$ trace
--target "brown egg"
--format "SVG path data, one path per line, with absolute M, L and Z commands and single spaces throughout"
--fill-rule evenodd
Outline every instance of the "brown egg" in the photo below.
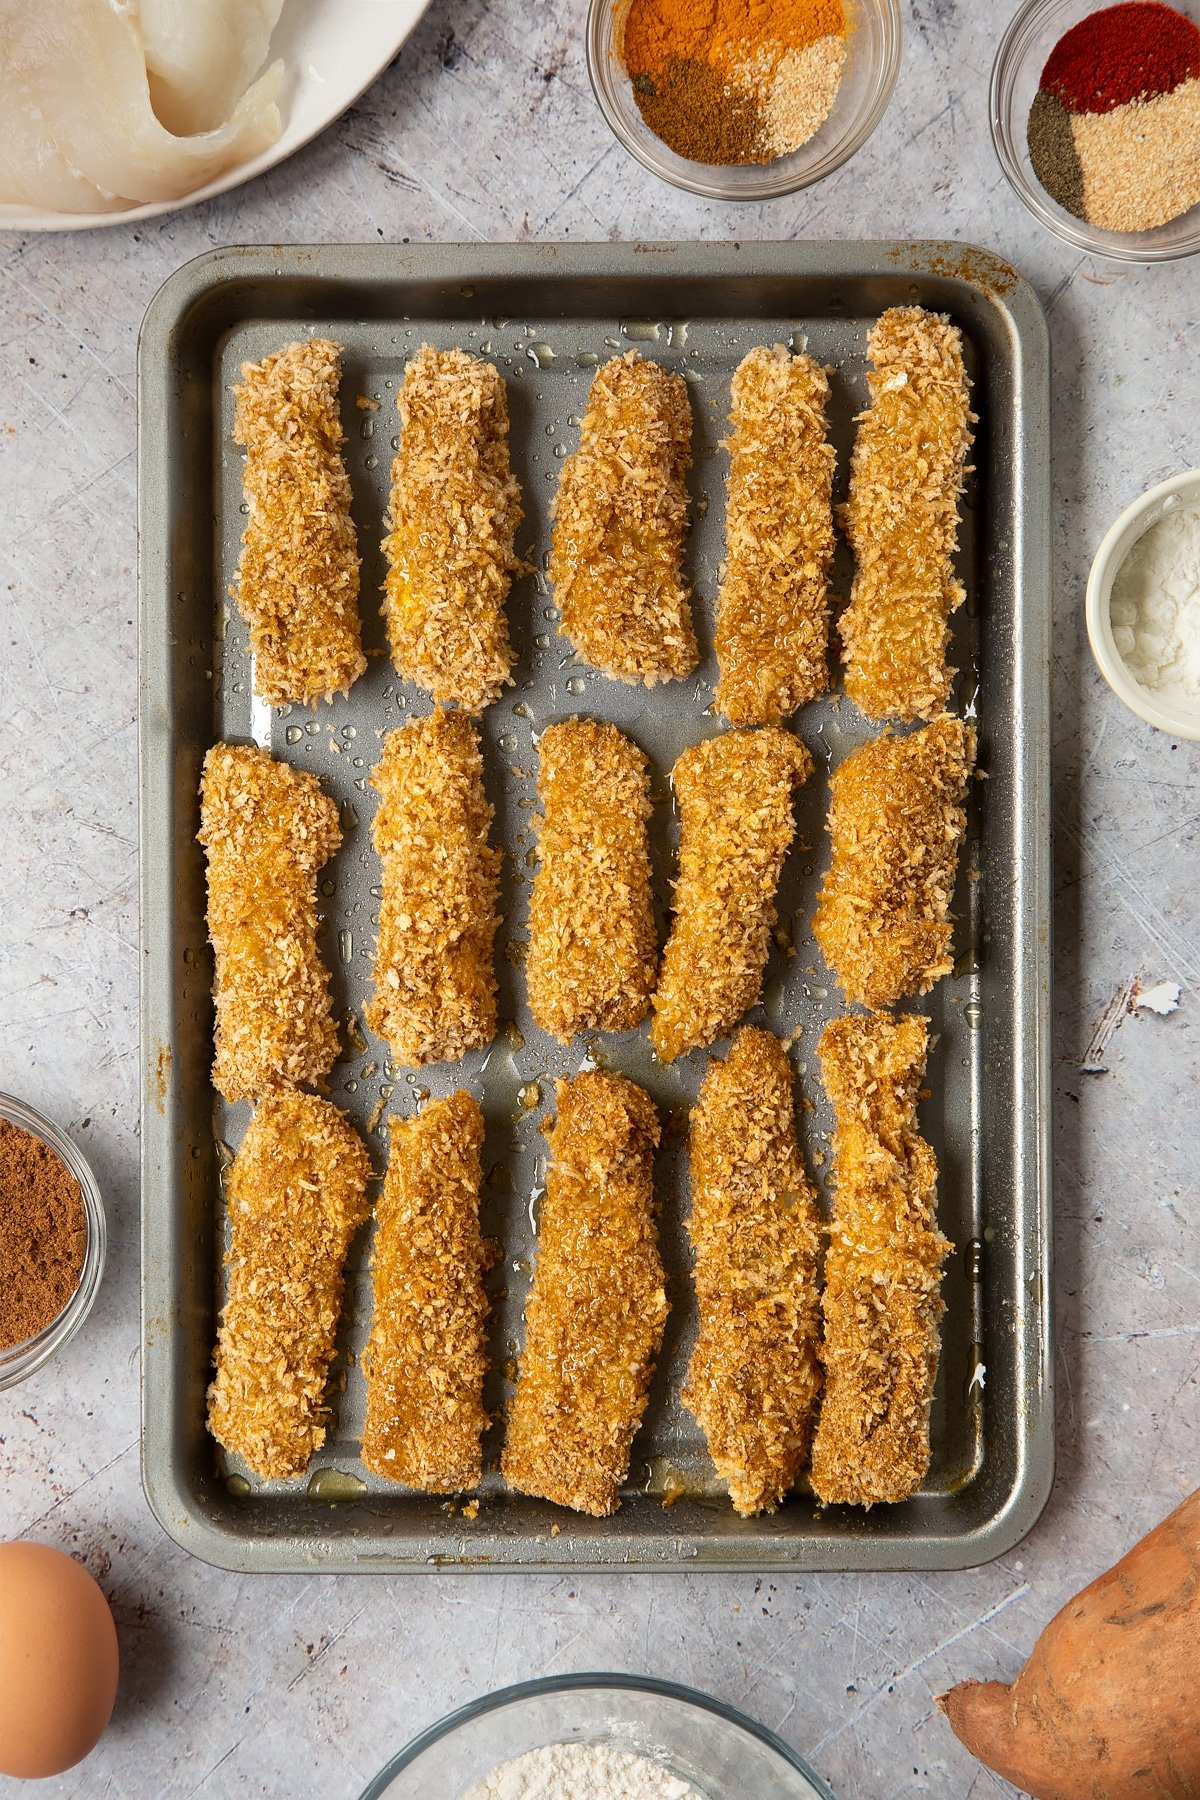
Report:
M 60 1774 L 86 1756 L 102 1736 L 112 1712 L 118 1682 L 118 1645 L 112 1615 L 101 1589 L 83 1567 L 62 1551 L 35 1542 L 0 1542 L 0 1775 L 31 1778 Z

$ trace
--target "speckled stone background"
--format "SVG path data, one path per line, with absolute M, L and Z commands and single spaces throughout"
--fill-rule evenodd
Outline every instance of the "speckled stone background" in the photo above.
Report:
M 893 105 L 874 141 L 823 187 L 785 202 L 733 210 L 679 196 L 640 170 L 611 139 L 589 93 L 582 54 L 583 0 L 439 0 L 389 72 L 339 124 L 281 169 L 219 202 L 148 225 L 59 238 L 0 236 L 0 592 L 0 1086 L 28 1098 L 77 1135 L 104 1184 L 112 1231 L 109 1271 L 88 1331 L 52 1366 L 0 1399 L 0 1537 L 30 1535 L 71 1548 L 96 1572 L 115 1606 L 125 1666 L 111 1732 L 85 1765 L 39 1793 L 97 1796 L 353 1795 L 395 1748 L 450 1707 L 502 1683 L 565 1669 L 616 1668 L 680 1677 L 744 1706 L 808 1754 L 842 1800 L 1012 1793 L 960 1751 L 932 1704 L 935 1693 L 964 1675 L 1011 1677 L 1051 1612 L 1200 1481 L 1200 1257 L 1195 1229 L 1200 1136 L 1195 1068 L 1200 997 L 1200 747 L 1174 742 L 1129 716 L 1093 671 L 1083 627 L 1083 587 L 1092 550 L 1116 511 L 1148 484 L 1200 460 L 1200 292 L 1194 263 L 1127 269 L 1081 255 L 1046 235 L 1009 194 L 986 129 L 987 75 L 1008 7 L 906 0 L 904 69 Z M 735 1577 L 242 1579 L 203 1567 L 173 1547 L 149 1515 L 138 1479 L 137 970 L 134 561 L 135 340 L 145 304 L 174 266 L 218 243 L 321 240 L 624 239 L 636 237 L 951 236 L 992 245 L 1032 278 L 1048 310 L 1054 347 L 1055 719 L 1055 1166 L 1058 1268 L 1059 1484 L 1042 1521 L 1016 1553 L 980 1571 L 946 1576 L 756 1580 Z M 1126 1009 L 1139 981 L 1177 980 L 1183 1001 L 1170 1018 Z M 1081 1071 L 1098 1022 L 1112 1006 L 1102 1074 Z

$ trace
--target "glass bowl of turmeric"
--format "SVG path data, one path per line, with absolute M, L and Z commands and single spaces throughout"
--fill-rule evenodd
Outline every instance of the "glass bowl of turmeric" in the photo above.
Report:
M 900 0 L 591 0 L 587 32 L 587 66 L 598 104 L 618 140 L 642 165 L 673 185 L 708 198 L 751 202 L 791 193 L 831 174 L 870 138 L 888 106 L 899 72 L 901 44 Z

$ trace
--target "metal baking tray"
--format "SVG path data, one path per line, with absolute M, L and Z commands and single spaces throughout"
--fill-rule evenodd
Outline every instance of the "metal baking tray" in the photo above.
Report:
M 1048 687 L 1050 634 L 1047 332 L 1037 299 L 1018 273 L 988 252 L 949 243 L 777 244 L 257 248 L 214 251 L 178 271 L 155 296 L 142 331 L 139 365 L 140 483 L 144 1482 L 155 1515 L 179 1544 L 212 1562 L 243 1570 L 588 1569 L 933 1569 L 974 1565 L 1008 1550 L 1034 1523 L 1053 1477 L 1047 1052 L 1049 939 Z M 715 731 L 711 650 L 695 678 L 651 691 L 626 688 L 574 663 L 543 578 L 550 500 L 597 362 L 632 345 L 686 374 L 694 406 L 694 526 L 688 553 L 702 644 L 709 646 L 722 536 L 729 376 L 754 343 L 801 342 L 834 369 L 832 419 L 843 494 L 854 416 L 865 401 L 865 334 L 884 307 L 913 302 L 949 312 L 965 332 L 980 422 L 964 517 L 962 568 L 969 599 L 956 618 L 957 700 L 978 715 L 981 767 L 959 895 L 958 969 L 927 1001 L 938 1036 L 921 1117 L 941 1163 L 940 1221 L 953 1243 L 929 1478 L 921 1495 L 896 1508 L 821 1510 L 801 1491 L 772 1516 L 741 1521 L 715 1485 L 697 1426 L 677 1400 L 694 1330 L 685 1245 L 684 1119 L 707 1064 L 702 1052 L 669 1069 L 651 1061 L 644 1031 L 561 1050 L 531 1025 L 519 971 L 529 893 L 537 729 L 574 711 L 612 718 L 649 751 L 657 783 L 659 901 L 666 909 L 673 829 L 666 777 L 681 748 Z M 481 1098 L 488 1122 L 484 1227 L 503 1247 L 492 1281 L 490 1409 L 500 1420 L 520 1343 L 552 1082 L 592 1051 L 647 1085 L 662 1109 L 661 1228 L 673 1315 L 622 1507 L 610 1520 L 590 1520 L 505 1491 L 495 1470 L 503 1424 L 489 1431 L 479 1511 L 393 1487 L 363 1470 L 356 1453 L 364 1397 L 356 1357 L 368 1323 L 367 1231 L 353 1254 L 331 1432 L 309 1478 L 253 1483 L 206 1435 L 203 1406 L 221 1290 L 222 1164 L 244 1131 L 249 1108 L 213 1105 L 211 983 L 196 791 L 204 751 L 220 737 L 251 738 L 318 774 L 341 806 L 346 839 L 321 888 L 338 1014 L 358 1016 L 329 1092 L 362 1126 L 382 1168 L 385 1115 L 464 1083 Z M 520 539 L 534 565 L 510 598 L 518 683 L 483 721 L 488 779 L 505 858 L 504 925 L 498 944 L 503 1031 L 495 1046 L 457 1066 L 398 1072 L 360 1024 L 371 975 L 379 873 L 369 840 L 379 736 L 429 704 L 391 672 L 376 602 L 397 386 L 408 354 L 426 340 L 491 357 L 509 382 L 514 462 L 528 514 Z M 344 422 L 363 561 L 362 604 L 371 667 L 346 699 L 273 713 L 252 702 L 245 629 L 226 596 L 244 524 L 229 391 L 240 364 L 315 330 L 345 345 Z M 805 708 L 793 724 L 816 756 L 780 898 L 783 941 L 773 949 L 759 1018 L 796 1039 L 809 1158 L 826 1205 L 830 1119 L 818 1078 L 815 1039 L 840 1000 L 808 930 L 826 853 L 827 772 L 868 729 L 837 695 Z M 836 586 L 848 592 L 849 560 L 840 549 Z

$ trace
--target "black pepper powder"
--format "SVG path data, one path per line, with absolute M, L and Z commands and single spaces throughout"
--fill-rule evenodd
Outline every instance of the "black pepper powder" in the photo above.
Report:
M 1077 217 L 1084 218 L 1084 182 L 1069 115 L 1059 99 L 1047 89 L 1039 89 L 1031 108 L 1028 126 L 1028 145 L 1033 169 L 1042 186 L 1058 204 Z
M 723 165 L 767 162 L 772 158 L 764 146 L 764 133 L 758 108 L 748 94 L 728 91 L 725 76 L 710 64 L 689 59 L 668 58 L 660 76 L 638 75 L 633 80 L 634 94 L 643 119 L 658 138 L 679 155 L 697 162 Z

